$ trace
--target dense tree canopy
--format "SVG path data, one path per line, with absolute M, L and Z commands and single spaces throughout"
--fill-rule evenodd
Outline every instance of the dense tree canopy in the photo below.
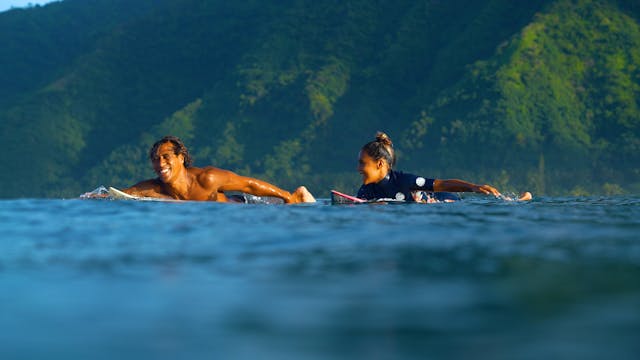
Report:
M 507 191 L 531 190 L 539 194 L 566 194 L 639 192 L 640 186 L 640 7 L 632 0 L 555 0 L 520 2 L 505 0 L 319 1 L 303 0 L 234 2 L 211 0 L 66 0 L 45 6 L 0 12 L 0 138 L 6 150 L 1 158 L 0 197 L 46 196 L 72 197 L 103 184 L 123 187 L 153 175 L 147 160 L 148 147 L 158 138 L 169 133 L 182 137 L 190 148 L 198 166 L 213 165 L 269 180 L 288 189 L 304 183 L 321 198 L 333 187 L 349 192 L 357 189 L 356 156 L 361 145 L 372 138 L 376 130 L 386 131 L 395 142 L 401 169 L 431 177 L 457 177 L 476 182 L 492 183 Z

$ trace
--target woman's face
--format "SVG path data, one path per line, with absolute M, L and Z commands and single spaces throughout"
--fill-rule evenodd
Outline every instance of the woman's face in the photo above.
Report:
M 364 152 L 360 150 L 358 166 L 358 171 L 362 176 L 364 185 L 372 183 L 376 183 L 383 179 L 388 173 L 389 167 L 386 161 L 382 159 L 376 160 Z

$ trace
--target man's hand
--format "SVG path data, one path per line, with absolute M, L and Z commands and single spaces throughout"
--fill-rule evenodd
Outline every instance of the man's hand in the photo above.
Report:
M 313 195 L 308 191 L 306 187 L 302 186 L 299 186 L 292 194 L 291 199 L 288 203 L 301 203 L 305 202 L 308 203 L 312 203 L 316 202 L 316 201 Z

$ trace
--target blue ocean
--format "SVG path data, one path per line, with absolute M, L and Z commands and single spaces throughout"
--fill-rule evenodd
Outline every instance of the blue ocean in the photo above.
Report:
M 175 203 L 68 199 L 0 200 L 0 359 L 637 359 L 640 354 L 640 197 L 536 197 L 530 202 L 510 202 L 471 195 L 458 203 L 398 205 L 330 205 L 326 199 L 314 205 L 254 205 L 187 202 Z

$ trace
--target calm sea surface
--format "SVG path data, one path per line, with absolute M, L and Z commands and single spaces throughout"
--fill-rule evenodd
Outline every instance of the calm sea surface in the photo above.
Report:
M 325 200 L 315 205 L 246 205 L 187 202 L 169 203 L 95 200 L 0 200 L 0 359 L 442 359 L 638 359 L 640 355 L 640 197 L 538 198 L 525 204 L 475 197 L 454 204 L 329 206 Z

